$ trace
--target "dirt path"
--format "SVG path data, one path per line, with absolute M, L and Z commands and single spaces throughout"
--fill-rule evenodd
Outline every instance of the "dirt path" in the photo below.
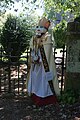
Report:
M 27 98 L 18 98 L 20 99 L 16 98 L 15 99 L 13 98 L 0 98 L 0 120 L 78 120 L 77 117 L 79 118 L 80 116 L 80 103 L 76 103 L 72 105 L 67 105 L 69 104 L 63 105 L 65 104 L 59 104 L 59 106 L 55 105 L 48 105 L 40 107 L 38 107 L 35 105 L 33 103 L 29 97 L 25 97 Z

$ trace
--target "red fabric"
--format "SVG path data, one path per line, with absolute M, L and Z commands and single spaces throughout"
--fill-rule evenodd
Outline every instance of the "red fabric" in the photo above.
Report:
M 52 95 L 44 98 L 37 96 L 34 94 L 32 95 L 32 99 L 36 105 L 40 106 L 45 105 L 52 104 L 56 104 L 57 103 L 57 99 L 55 95 Z

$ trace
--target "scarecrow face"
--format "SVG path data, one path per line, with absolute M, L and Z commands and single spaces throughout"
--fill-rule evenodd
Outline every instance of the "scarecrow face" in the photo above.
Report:
M 37 36 L 41 36 L 42 34 L 47 32 L 47 29 L 45 27 L 41 26 L 37 26 L 36 29 L 36 34 Z

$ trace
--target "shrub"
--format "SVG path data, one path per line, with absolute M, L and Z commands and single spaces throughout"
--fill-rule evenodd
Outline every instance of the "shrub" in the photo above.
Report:
M 54 38 L 56 43 L 56 47 L 59 48 L 63 47 L 65 45 L 66 39 L 66 31 L 67 29 L 65 24 L 66 24 L 64 21 L 62 22 L 55 27 L 53 32 L 54 34 Z
M 4 48 L 4 49 L 7 55 L 8 54 L 12 56 L 16 56 L 15 57 L 11 57 L 11 61 L 14 62 L 16 62 L 18 59 L 19 61 L 19 59 L 21 55 L 26 49 L 27 46 L 29 46 L 29 41 L 32 35 L 32 33 L 30 29 L 30 25 L 29 24 L 25 24 L 25 22 L 24 22 L 18 18 L 14 16 L 10 15 L 7 17 L 7 19 L 2 29 L 1 38 L 1 43 Z
M 59 97 L 59 101 L 61 101 L 63 103 L 73 104 L 74 103 L 78 101 L 79 101 L 80 97 L 80 91 L 75 92 L 77 91 L 70 89 L 68 90 L 63 92 L 62 96 Z

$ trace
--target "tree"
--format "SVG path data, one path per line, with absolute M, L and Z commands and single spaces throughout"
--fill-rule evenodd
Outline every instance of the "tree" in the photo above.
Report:
M 65 16 L 67 15 L 65 14 L 67 11 L 73 13 L 75 17 L 79 15 L 80 15 L 79 8 L 80 10 L 80 0 L 44 0 L 45 2 L 45 10 L 47 17 L 49 15 L 52 9 L 53 9 L 53 12 L 60 12 L 58 13 L 62 12 L 62 15 Z
M 58 25 L 56 23 L 56 25 L 53 31 L 54 31 L 54 36 L 57 46 L 57 47 L 61 47 L 64 43 L 65 45 L 66 39 L 66 35 L 65 37 L 66 33 L 66 29 L 68 20 L 71 18 L 71 15 L 73 15 L 75 19 L 76 17 L 80 16 L 80 10 L 79 12 L 80 6 L 80 0 L 44 0 L 45 2 L 45 11 L 44 15 L 48 17 L 47 18 L 51 19 L 52 22 L 55 23 L 54 20 L 55 22 L 57 18 L 56 17 L 56 13 L 59 13 L 61 15 L 62 19 Z M 64 20 L 64 24 L 63 22 Z
M 56 27 L 54 27 L 53 31 L 55 40 L 56 42 L 56 46 L 57 48 L 61 48 L 65 45 L 66 41 L 66 31 L 67 33 L 66 24 L 64 20 L 62 23 L 61 21 L 61 23 L 56 25 Z
M 0 0 L 0 16 L 6 12 L 6 8 L 10 8 L 10 6 L 12 6 L 14 4 L 14 0 Z
M 80 8 L 80 0 L 45 0 L 44 1 L 43 7 L 44 5 L 45 7 L 44 16 L 45 16 L 50 19 L 51 19 L 52 22 L 55 23 L 53 22 L 57 19 L 56 18 L 55 14 L 57 13 L 61 15 L 62 19 L 66 22 L 68 21 L 72 14 L 73 16 L 74 14 L 74 18 L 79 16 L 80 14 L 79 10 Z M 15 0 L 16 1 L 18 1 L 16 2 L 22 1 L 22 5 L 24 8 L 22 13 L 26 13 L 24 12 L 27 11 L 26 14 L 28 15 L 32 15 L 36 9 L 38 9 L 42 7 L 42 6 L 41 4 L 40 4 L 43 0 L 41 0 L 39 3 L 39 0 L 29 0 L 31 1 L 27 0 L 25 1 L 23 0 Z M 14 4 L 14 1 L 14 0 L 2 0 L 1 5 L 2 3 L 2 7 L 0 7 L 5 9 L 6 7 L 5 2 L 10 9 L 11 9 L 9 4 Z M 60 32 L 59 31 L 59 27 L 60 25 L 60 30 L 62 29 L 62 32 L 64 31 L 65 33 L 65 27 L 67 26 L 64 26 L 64 29 L 63 29 L 63 25 L 62 27 L 61 29 L 61 24 L 64 24 L 62 23 L 60 23 L 60 24 L 56 29 L 55 34 L 59 36 L 58 34 L 59 32 L 60 35 L 60 33 L 63 34 L 63 33 Z M 63 41 L 60 39 L 59 41 L 65 42 L 65 40 L 63 40 Z M 56 37 L 55 39 L 58 40 L 56 39 L 57 37 L 57 36 L 54 37 Z M 62 21 L 61 21 L 59 22 L 64 22 Z M 57 30 L 58 32 L 57 34 Z M 58 30 L 57 29 L 58 27 Z
M 19 60 L 20 55 L 25 51 L 27 46 L 29 46 L 29 42 L 32 35 L 32 31 L 30 30 L 30 26 L 29 24 L 25 24 L 25 20 L 24 22 L 22 21 L 18 18 L 11 15 L 9 15 L 3 27 L 1 35 L 1 43 L 3 46 L 6 53 L 11 55 L 12 56 L 16 56 L 16 58 L 12 57 L 11 61 L 14 61 Z

